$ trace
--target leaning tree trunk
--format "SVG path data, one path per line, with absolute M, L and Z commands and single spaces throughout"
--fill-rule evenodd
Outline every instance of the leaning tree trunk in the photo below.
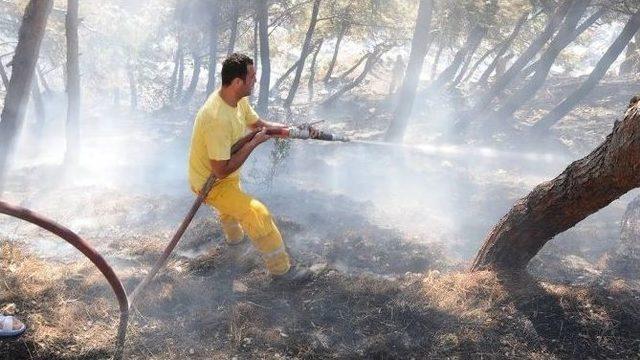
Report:
M 433 0 L 420 0 L 417 18 L 411 45 L 411 49 L 408 62 L 403 81 L 398 93 L 398 102 L 394 111 L 392 120 L 385 134 L 385 140 L 397 142 L 401 142 L 410 117 L 425 57 L 427 53 L 429 41 L 433 8 Z
M 339 81 L 343 81 L 352 73 L 366 60 L 371 56 L 371 53 L 366 53 L 353 65 L 348 69 L 339 75 L 335 80 Z
M 218 42 L 219 15 L 217 7 L 219 0 L 215 0 L 212 7 L 212 11 L 210 20 L 209 39 L 209 50 L 208 79 L 206 89 L 207 95 L 211 94 L 215 90 L 216 86 L 216 68 L 217 64 Z
M 231 27 L 229 41 L 227 49 L 227 55 L 231 55 L 234 51 L 237 34 L 238 29 L 239 9 L 239 1 L 231 1 L 232 5 L 232 12 Z
M 549 45 L 548 49 L 542 54 L 539 64 L 532 79 L 526 83 L 522 88 L 509 97 L 498 111 L 488 115 L 494 123 L 500 122 L 512 116 L 516 111 L 533 98 L 539 89 L 543 86 L 554 63 L 560 52 L 564 49 L 563 45 L 570 43 L 567 38 L 575 39 L 575 35 L 574 31 L 578 22 L 586 10 L 591 0 L 575 1 L 571 7 L 564 22 L 556 36 Z
M 12 72 L 4 102 L 4 106 L 0 118 L 0 193 L 2 188 L 2 180 L 19 131 L 24 121 L 26 104 L 28 100 L 42 39 L 46 28 L 47 19 L 53 4 L 53 0 L 31 0 L 27 5 L 19 32 L 18 41 L 12 62 L 13 66 Z
M 515 39 L 519 33 L 526 21 L 528 17 L 529 13 L 525 12 L 518 21 L 516 25 L 509 36 L 503 44 L 494 59 L 483 73 L 480 78 L 478 82 L 478 86 L 483 86 L 487 83 L 490 76 L 494 71 L 498 63 L 508 50 Z
M 273 86 L 270 90 L 270 94 L 278 90 L 282 84 L 288 77 L 289 75 L 295 71 L 298 67 L 301 61 L 301 59 L 297 59 L 295 63 L 288 68 L 275 82 Z
M 268 20 L 268 16 L 269 0 L 259 0 L 257 6 L 257 14 L 259 30 L 260 54 L 261 73 L 259 91 L 259 96 L 257 106 L 257 110 L 266 117 L 268 114 L 269 90 L 270 82 L 270 56 L 269 43 Z
M 557 46 L 564 48 L 567 46 L 587 30 L 603 16 L 607 13 L 607 7 L 602 7 L 579 25 L 574 32 L 572 36 L 566 37 L 564 42 Z M 522 70 L 517 78 L 524 79 L 534 72 L 539 65 L 540 60 L 532 63 Z
M 311 42 L 317 21 L 319 10 L 321 0 L 314 0 L 310 23 L 306 33 L 300 56 L 300 62 L 298 66 L 291 86 L 288 95 L 283 104 L 285 108 L 289 108 L 293 102 L 295 95 L 297 91 L 304 66 L 305 61 L 311 50 Z
M 359 86 L 373 68 L 383 54 L 389 50 L 385 47 L 381 47 L 377 49 L 367 57 L 367 62 L 366 62 L 362 72 L 352 81 L 341 88 L 320 103 L 324 106 L 327 106 L 332 104 L 346 93 L 356 87 Z
M 575 107 L 579 102 L 583 100 L 600 81 L 605 75 L 613 63 L 619 56 L 633 37 L 636 32 L 640 29 L 640 11 L 637 11 L 629 20 L 619 35 L 599 61 L 587 79 L 572 93 L 533 126 L 533 130 L 539 133 L 545 133 L 556 123 Z
M 323 42 L 322 38 L 318 44 L 312 56 L 312 60 L 310 66 L 310 72 L 308 82 L 308 101 L 310 104 L 313 100 L 314 94 L 314 89 L 315 75 L 317 58 L 318 54 L 321 49 Z
M 477 48 L 485 35 L 487 31 L 487 27 L 480 25 L 476 25 L 471 31 L 465 42 L 455 55 L 452 62 L 438 77 L 430 86 L 430 90 L 433 91 L 438 90 L 454 79 L 460 68 L 466 60 Z
M 487 91 L 483 93 L 471 112 L 477 114 L 484 112 L 491 104 L 492 100 L 502 94 L 502 93 L 520 73 L 521 71 L 534 57 L 544 46 L 554 34 L 566 15 L 573 0 L 567 0 L 560 4 L 553 15 L 551 15 L 544 29 L 511 66 L 501 77 L 497 78 L 493 84 Z
M 67 5 L 67 11 L 65 25 L 67 45 L 67 97 L 68 102 L 66 132 L 66 145 L 65 162 L 73 164 L 77 161 L 79 150 L 79 126 L 80 104 L 80 79 L 78 39 L 78 0 L 68 0 Z
M 613 129 L 602 144 L 587 156 L 572 163 L 555 179 L 538 185 L 530 194 L 519 200 L 488 234 L 472 265 L 472 270 L 494 269 L 499 270 L 522 270 L 546 243 L 556 235 L 572 227 L 583 219 L 606 206 L 627 192 L 640 186 L 640 96 L 636 96 L 632 100 L 623 120 L 615 122 Z
M 335 67 L 339 51 L 340 45 L 348 29 L 348 23 L 345 21 L 343 21 L 340 26 L 339 32 L 337 36 L 336 43 L 333 54 L 326 73 L 322 81 L 327 85 L 331 79 L 331 76 Z

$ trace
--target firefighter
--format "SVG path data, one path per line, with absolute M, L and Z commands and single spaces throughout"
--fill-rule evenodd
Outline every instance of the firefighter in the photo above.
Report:
M 189 158 L 189 179 L 191 190 L 197 193 L 212 172 L 218 180 L 204 202 L 217 210 L 227 244 L 234 246 L 243 243 L 246 234 L 260 254 L 268 271 L 277 282 L 303 283 L 311 279 L 311 272 L 301 265 L 293 264 L 282 237 L 267 207 L 261 202 L 243 191 L 240 182 L 240 168 L 255 148 L 271 138 L 266 132 L 267 129 L 282 129 L 285 125 L 261 119 L 251 106 L 248 100 L 256 81 L 256 70 L 252 60 L 246 55 L 235 53 L 228 56 L 222 64 L 221 77 L 222 86 L 212 93 L 197 113 L 192 133 Z M 231 146 L 244 136 L 250 130 L 260 130 L 252 139 L 232 155 Z M 311 129 L 315 134 L 317 129 Z

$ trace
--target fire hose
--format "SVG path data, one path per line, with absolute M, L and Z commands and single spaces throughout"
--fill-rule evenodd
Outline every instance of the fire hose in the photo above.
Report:
M 0 213 L 21 219 L 36 225 L 58 236 L 76 248 L 94 264 L 106 279 L 114 293 L 119 304 L 120 316 L 115 349 L 113 358 L 117 360 L 122 359 L 130 308 L 134 305 L 136 300 L 166 263 L 170 255 L 177 245 L 198 210 L 215 184 L 216 178 L 212 172 L 203 186 L 193 204 L 169 243 L 150 271 L 128 296 L 120 280 L 107 262 L 89 243 L 67 228 L 45 217 L 24 208 L 16 206 L 0 201 Z M 294 139 L 309 139 L 346 142 L 351 141 L 346 137 L 322 131 L 312 132 L 309 123 L 298 127 L 268 129 L 267 134 L 276 137 Z M 257 130 L 248 134 L 231 147 L 232 154 L 254 138 Z

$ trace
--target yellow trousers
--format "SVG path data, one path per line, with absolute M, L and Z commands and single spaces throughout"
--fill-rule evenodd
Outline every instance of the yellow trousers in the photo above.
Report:
M 232 245 L 242 242 L 245 232 L 255 247 L 260 253 L 269 272 L 274 275 L 281 275 L 287 273 L 290 267 L 290 260 L 281 235 L 271 216 L 270 212 L 264 204 L 245 193 L 241 189 L 238 176 L 233 176 L 220 180 L 215 184 L 205 201 L 209 205 L 217 209 L 220 215 L 220 221 L 228 243 Z

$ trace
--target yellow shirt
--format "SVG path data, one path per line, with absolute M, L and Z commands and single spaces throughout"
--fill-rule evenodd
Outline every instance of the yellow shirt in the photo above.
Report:
M 193 190 L 199 191 L 206 181 L 212 171 L 210 160 L 228 160 L 231 156 L 230 152 L 232 145 L 245 135 L 248 126 L 256 122 L 259 117 L 248 101 L 247 97 L 242 98 L 235 107 L 228 105 L 220 96 L 218 90 L 211 94 L 196 116 L 192 133 L 189 158 L 189 182 Z M 229 178 L 239 176 L 239 170 L 227 176 Z

